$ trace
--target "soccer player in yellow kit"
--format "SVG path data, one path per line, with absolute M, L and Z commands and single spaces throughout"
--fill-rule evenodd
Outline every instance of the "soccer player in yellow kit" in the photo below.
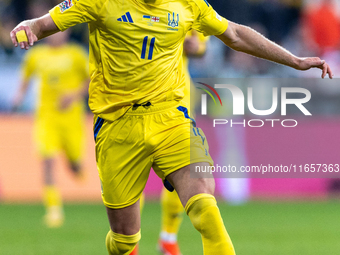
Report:
M 234 248 L 224 225 L 214 195 L 214 178 L 190 178 L 190 169 L 198 166 L 203 168 L 213 164 L 203 132 L 195 126 L 193 119 L 189 116 L 187 107 L 182 100 L 184 96 L 185 79 L 181 63 L 184 37 L 192 28 L 206 35 L 215 35 L 231 48 L 301 70 L 305 70 L 315 67 L 322 70 L 322 77 L 332 76 L 331 70 L 326 62 L 317 58 L 299 58 L 264 37 L 248 27 L 229 22 L 217 14 L 206 0 L 129 0 L 125 1 L 113 0 L 66 0 L 43 17 L 22 22 L 11 31 L 11 38 L 15 46 L 27 49 L 37 40 L 86 21 L 89 25 L 90 45 L 90 70 L 91 82 L 89 92 L 89 106 L 95 115 L 94 134 L 96 142 L 96 156 L 102 191 L 102 198 L 107 210 L 110 226 L 106 239 L 106 244 L 109 254 L 129 254 L 140 239 L 140 213 L 139 200 L 152 167 L 168 188 L 175 188 L 184 207 L 193 225 L 201 233 L 204 255 L 226 255 L 235 254 Z
M 161 194 L 161 231 L 158 246 L 159 251 L 163 254 L 168 255 L 180 255 L 181 253 L 177 241 L 177 236 L 183 217 L 184 210 L 180 200 L 176 191 L 170 192 L 164 187 Z M 206 50 L 206 43 L 209 37 L 204 37 L 204 35 L 194 30 L 188 32 L 184 40 L 182 61 L 184 74 L 186 79 L 184 93 L 186 95 L 184 99 L 186 105 L 193 107 L 196 103 L 190 104 L 190 99 L 195 99 L 192 95 L 195 90 L 195 88 L 191 80 L 189 72 L 189 61 L 188 56 L 197 57 L 202 57 Z M 134 249 L 129 255 L 138 255 L 138 243 Z M 140 197 L 141 212 L 144 204 L 144 195 Z
M 26 54 L 22 67 L 22 80 L 17 94 L 13 102 L 15 108 L 19 107 L 29 86 L 32 77 L 37 77 L 39 80 L 39 95 L 37 108 L 35 116 L 35 137 L 38 149 L 43 159 L 44 181 L 44 203 L 46 208 L 45 223 L 50 227 L 58 227 L 63 224 L 64 218 L 61 195 L 55 184 L 53 173 L 55 166 L 54 162 L 58 152 L 64 151 L 69 163 L 69 168 L 76 177 L 81 177 L 81 165 L 82 153 L 84 145 L 84 119 L 85 115 L 84 98 L 87 92 L 89 77 L 87 63 L 88 59 L 87 55 L 81 46 L 67 43 L 68 39 L 68 32 L 63 32 L 47 38 L 47 44 L 39 45 Z

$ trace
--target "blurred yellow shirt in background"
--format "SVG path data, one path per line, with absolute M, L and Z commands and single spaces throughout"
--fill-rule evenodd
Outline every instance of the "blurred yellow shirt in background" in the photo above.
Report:
M 84 105 L 82 101 L 77 101 L 72 104 L 71 107 L 62 111 L 60 109 L 60 102 L 64 96 L 70 93 L 78 91 L 83 88 L 85 80 L 89 78 L 88 69 L 88 58 L 86 53 L 82 47 L 75 44 L 66 44 L 60 47 L 54 47 L 43 44 L 32 48 L 26 55 L 22 67 L 23 80 L 28 81 L 33 77 L 37 77 L 39 81 L 39 93 L 36 114 L 42 117 L 47 115 L 57 117 L 57 115 L 74 114 L 80 114 L 84 109 Z
M 85 105 L 82 97 L 72 102 L 70 106 L 65 109 L 60 108 L 63 97 L 84 89 L 85 81 L 89 79 L 88 70 L 88 59 L 87 55 L 81 46 L 70 44 L 66 44 L 58 47 L 54 47 L 47 45 L 39 45 L 31 49 L 26 55 L 22 67 L 23 80 L 27 82 L 33 77 L 37 77 L 39 81 L 39 92 L 36 112 L 35 131 L 35 137 L 39 152 L 45 157 L 51 157 L 61 150 L 64 150 L 68 158 L 73 161 L 79 161 L 83 152 L 84 142 L 84 127 Z

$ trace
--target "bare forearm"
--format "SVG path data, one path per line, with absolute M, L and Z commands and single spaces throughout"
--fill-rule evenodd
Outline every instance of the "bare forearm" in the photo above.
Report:
M 231 48 L 237 51 L 240 51 L 254 56 L 288 66 L 295 68 L 298 68 L 299 63 L 300 59 L 285 49 L 273 42 L 269 40 L 263 36 L 259 33 L 249 27 L 233 23 L 232 30 L 233 35 L 234 33 L 233 40 L 226 40 L 222 37 L 221 39 Z
M 13 103 L 14 108 L 17 108 L 21 105 L 26 93 L 29 86 L 29 80 L 23 80 L 20 84 L 18 91 L 14 98 Z
M 18 26 L 28 26 L 39 40 L 44 38 L 57 32 L 59 31 L 57 30 L 50 30 L 47 24 L 45 24 L 43 19 L 39 18 L 35 19 L 22 21 Z M 56 29 L 58 28 L 56 27 L 55 27 Z
M 21 22 L 18 26 L 29 26 L 34 35 L 35 34 L 38 39 L 38 40 L 42 39 L 59 31 L 55 24 L 47 20 L 49 16 L 51 15 L 47 14 L 46 15 L 36 19 L 28 20 Z
M 266 38 L 254 30 L 248 27 L 244 26 L 231 22 L 229 22 L 229 26 L 225 32 L 216 37 L 223 41 L 226 45 L 235 50 L 247 53 L 251 55 L 281 64 L 300 70 L 308 70 L 312 68 L 318 68 L 322 70 L 322 79 L 328 74 L 331 79 L 333 74 L 328 64 L 323 60 L 317 57 L 300 58 L 295 56 L 287 50 Z
M 16 35 L 19 31 L 24 30 L 27 37 L 25 41 L 20 42 L 21 49 L 22 48 L 28 49 L 30 45 L 31 46 L 38 40 L 53 34 L 57 32 L 59 32 L 59 30 L 52 19 L 50 15 L 51 14 L 47 14 L 43 16 L 42 17 L 30 20 L 27 20 L 22 22 L 13 29 L 10 34 L 12 42 L 16 48 L 18 45 Z

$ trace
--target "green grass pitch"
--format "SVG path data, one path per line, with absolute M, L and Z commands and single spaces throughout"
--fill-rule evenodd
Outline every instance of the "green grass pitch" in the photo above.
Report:
M 321 255 L 329 255 L 340 254 L 340 222 L 339 218 L 340 210 L 340 202 L 309 202 L 283 203 L 253 202 L 246 205 L 234 207 L 219 203 L 220 208 L 225 224 L 234 243 L 237 255 Z M 46 229 L 42 223 L 42 217 L 44 210 L 41 205 L 13 205 L 1 204 L 0 209 L 0 255 L 84 255 L 88 254 L 95 255 L 107 254 L 104 243 L 105 236 L 108 230 L 108 224 L 104 207 L 100 205 L 65 205 L 66 218 L 65 225 L 58 229 Z M 145 206 L 142 217 L 142 239 L 140 243 L 140 255 L 155 255 L 159 253 L 155 249 L 158 237 L 160 220 L 160 207 L 158 203 L 148 202 Z M 191 225 L 186 215 L 179 234 L 179 241 L 183 255 L 196 255 L 203 254 L 200 236 Z

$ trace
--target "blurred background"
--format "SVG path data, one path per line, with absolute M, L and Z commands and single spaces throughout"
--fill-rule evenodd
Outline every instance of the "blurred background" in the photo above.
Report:
M 0 6 L 0 254 L 105 254 L 104 237 L 108 227 L 104 208 L 101 204 L 100 185 L 95 162 L 93 135 L 93 116 L 87 108 L 86 121 L 86 143 L 83 163 L 86 176 L 82 182 L 76 181 L 69 172 L 63 155 L 57 158 L 55 176 L 57 184 L 66 203 L 65 212 L 67 216 L 65 226 L 53 232 L 44 228 L 40 219 L 43 214 L 42 200 L 43 180 L 42 164 L 33 137 L 35 109 L 39 92 L 38 81 L 33 80 L 21 106 L 13 110 L 13 102 L 22 77 L 21 64 L 27 52 L 13 47 L 9 35 L 10 31 L 22 20 L 40 16 L 60 1 L 48 0 L 1 0 Z M 340 186 L 338 179 L 243 179 L 235 183 L 217 179 L 217 195 L 220 199 L 223 217 L 239 254 L 340 254 L 340 245 L 337 239 L 340 227 L 338 215 L 340 208 L 338 201 Z M 255 130 L 247 128 L 223 134 L 229 140 L 229 145 L 225 147 L 219 143 L 219 134 L 205 131 L 215 158 L 228 158 L 236 164 L 257 165 L 271 158 L 273 164 L 340 163 L 338 153 L 340 121 L 340 87 L 337 80 L 321 82 L 319 70 L 301 72 L 230 50 L 213 36 L 207 43 L 207 51 L 203 57 L 190 59 L 189 69 L 193 78 L 301 78 L 310 79 L 310 89 L 313 100 L 308 104 L 313 116 L 306 126 L 292 130 L 273 129 Z M 340 4 L 338 0 L 212 0 L 208 1 L 219 14 L 232 21 L 250 26 L 300 57 L 318 56 L 328 61 L 337 79 L 340 72 Z M 152 171 L 145 191 L 147 203 L 143 213 L 142 230 L 145 234 L 141 242 L 141 254 L 156 254 L 155 248 L 159 228 L 158 224 L 160 209 L 157 203 L 162 186 L 162 183 Z M 183 245 L 183 254 L 202 254 L 201 248 L 196 245 L 200 241 L 189 222 L 185 221 L 178 239 Z M 86 23 L 72 29 L 70 39 L 73 43 L 79 44 L 88 52 L 88 33 Z M 271 102 L 271 94 L 266 93 L 266 86 L 259 86 L 258 102 Z M 208 121 L 202 118 L 198 120 L 203 129 Z M 316 159 L 323 162 L 311 162 Z

